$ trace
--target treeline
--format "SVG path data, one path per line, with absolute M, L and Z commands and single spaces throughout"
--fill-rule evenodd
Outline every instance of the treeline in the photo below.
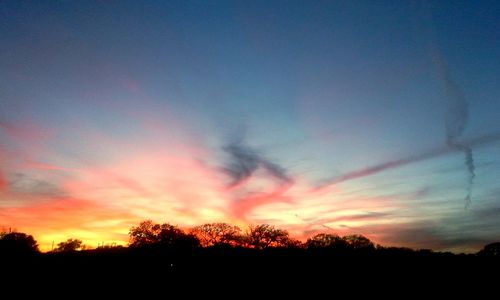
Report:
M 279 248 L 334 248 L 339 250 L 343 249 L 372 250 L 376 248 L 373 242 L 361 235 L 350 235 L 342 237 L 334 234 L 320 233 L 309 239 L 304 243 L 291 237 L 287 231 L 268 224 L 251 226 L 244 232 L 237 226 L 232 225 L 225 223 L 213 223 L 196 226 L 188 232 L 186 232 L 175 226 L 168 224 L 156 224 L 151 221 L 144 221 L 136 227 L 132 227 L 129 233 L 130 237 L 129 247 L 145 247 L 159 245 L 171 247 L 240 247 L 254 249 Z
M 290 236 L 287 231 L 268 224 L 250 226 L 244 231 L 237 226 L 225 223 L 213 223 L 200 225 L 186 231 L 168 223 L 158 224 L 149 220 L 141 222 L 138 226 L 133 226 L 129 232 L 129 242 L 128 247 L 118 246 L 101 246 L 96 249 L 89 249 L 78 239 L 69 239 L 60 243 L 49 253 L 68 253 L 86 249 L 87 252 L 109 250 L 117 251 L 158 250 L 176 250 L 203 249 L 208 248 L 212 250 L 227 251 L 231 249 L 250 249 L 254 250 L 277 249 L 289 249 L 312 252 L 317 251 L 340 254 L 365 253 L 375 253 L 389 255 L 406 255 L 415 254 L 430 256 L 444 255 L 451 256 L 455 254 L 434 252 L 428 249 L 418 250 L 401 247 L 387 247 L 376 245 L 364 235 L 353 235 L 341 236 L 329 233 L 320 233 L 310 238 L 306 242 L 302 242 Z M 37 242 L 32 235 L 16 231 L 0 232 L 0 255 L 36 255 L 40 253 Z M 487 245 L 473 256 L 500 256 L 500 242 L 496 242 Z

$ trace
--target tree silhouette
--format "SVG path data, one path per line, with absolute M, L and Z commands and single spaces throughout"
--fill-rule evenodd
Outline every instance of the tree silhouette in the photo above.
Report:
M 478 255 L 483 256 L 500 256 L 500 242 L 494 242 L 496 243 L 491 243 L 484 246 L 483 249 L 478 252 Z
M 304 243 L 303 243 L 299 240 L 289 237 L 288 238 L 288 239 L 283 241 L 283 245 L 279 247 L 294 248 L 302 248 L 304 247 Z
M 82 241 L 78 239 L 71 239 L 71 238 L 67 240 L 68 241 L 58 243 L 56 249 L 53 250 L 56 252 L 70 252 L 78 250 L 82 248 Z
M 241 230 L 239 227 L 225 223 L 211 223 L 194 227 L 191 232 L 197 236 L 204 247 L 212 246 L 217 245 L 227 245 L 236 246 L 241 244 L 242 237 L 241 236 Z
M 331 248 L 339 250 L 344 250 L 348 248 L 348 242 L 343 238 L 335 234 L 320 233 L 308 239 L 306 243 L 306 247 L 310 249 L 325 248 Z
M 155 224 L 151 220 L 147 220 L 142 222 L 136 227 L 132 227 L 129 232 L 130 239 L 129 243 L 131 247 L 150 245 L 158 242 L 157 232 L 154 230 Z
M 249 230 L 247 234 L 247 242 L 249 246 L 258 249 L 262 249 L 270 247 L 288 247 L 292 242 L 287 231 L 280 229 L 275 228 L 273 225 L 265 224 L 254 226 L 250 226 Z
M 342 238 L 346 241 L 350 248 L 357 250 L 374 250 L 375 248 L 374 244 L 367 238 L 362 235 L 347 235 Z
M 0 233 L 0 253 L 5 254 L 14 254 L 21 255 L 37 253 L 39 251 L 37 242 L 32 236 L 25 233 L 17 232 L 11 232 L 7 233 Z
M 138 227 L 132 227 L 129 232 L 130 239 L 129 244 L 132 247 L 141 247 L 151 245 L 175 246 L 190 247 L 195 247 L 199 246 L 199 240 L 194 235 L 183 233 L 185 232 L 173 225 L 167 223 L 161 224 L 155 224 L 150 220 L 141 222 Z

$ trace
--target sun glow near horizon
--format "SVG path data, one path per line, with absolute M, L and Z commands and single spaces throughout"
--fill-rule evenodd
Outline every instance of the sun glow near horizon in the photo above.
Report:
M 4 45 L 0 58 L 0 228 L 13 228 L 34 235 L 44 251 L 69 238 L 77 238 L 93 248 L 104 243 L 127 244 L 129 228 L 147 219 L 188 229 L 205 223 L 226 222 L 245 229 L 248 225 L 270 224 L 289 231 L 292 236 L 303 240 L 316 233 L 363 234 L 379 244 L 458 251 L 477 251 L 479 247 L 498 238 L 500 204 L 498 200 L 500 109 L 498 29 L 497 3 L 402 2 L 388 4 L 367 1 L 327 2 L 235 1 L 210 3 L 183 1 L 122 1 L 116 2 L 42 2 L 0 1 L 0 37 Z

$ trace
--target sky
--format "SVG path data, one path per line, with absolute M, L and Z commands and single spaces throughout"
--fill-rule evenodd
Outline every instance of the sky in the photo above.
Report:
M 35 1 L 1 1 L 0 14 L 0 230 L 14 229 L 35 235 L 43 251 L 68 238 L 78 238 L 93 248 L 99 244 L 127 244 L 129 228 L 146 219 L 187 228 L 204 223 L 227 222 L 243 227 L 264 222 L 288 230 L 292 235 L 303 240 L 317 233 L 363 234 L 378 244 L 459 252 L 476 252 L 486 244 L 500 240 L 500 117 L 500 17 L 500 1 Z

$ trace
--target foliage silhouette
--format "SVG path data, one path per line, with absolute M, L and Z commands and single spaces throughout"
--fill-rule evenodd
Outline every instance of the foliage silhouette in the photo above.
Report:
M 130 247 L 111 246 L 101 247 L 92 250 L 74 251 L 80 245 L 79 240 L 71 239 L 58 245 L 58 250 L 38 255 L 27 255 L 37 253 L 37 244 L 32 236 L 22 233 L 0 233 L 0 261 L 3 269 L 10 263 L 13 270 L 21 270 L 20 264 L 48 272 L 54 269 L 55 274 L 73 274 L 76 265 L 83 270 L 103 274 L 103 280 L 107 278 L 108 270 L 116 276 L 123 274 L 134 280 L 138 277 L 160 271 L 160 278 L 191 278 L 195 273 L 197 278 L 215 278 L 214 273 L 221 271 L 232 276 L 256 273 L 272 277 L 303 274 L 340 274 L 349 278 L 364 276 L 370 277 L 375 273 L 359 271 L 371 269 L 376 273 L 393 268 L 393 275 L 418 269 L 425 272 L 432 266 L 446 271 L 449 265 L 458 268 L 480 265 L 490 268 L 500 267 L 499 251 L 500 243 L 487 244 L 478 254 L 459 254 L 436 252 L 427 249 L 417 250 L 406 248 L 375 246 L 372 241 L 361 235 L 350 235 L 343 237 L 333 234 L 318 234 L 310 238 L 303 245 L 289 236 L 288 232 L 268 224 L 252 226 L 244 234 L 235 226 L 223 223 L 204 224 L 196 230 L 203 229 L 211 234 L 202 244 L 208 247 L 203 247 L 194 232 L 188 234 L 179 228 L 168 223 L 158 224 L 151 221 L 144 221 L 130 229 Z M 9 259 L 14 254 L 17 259 Z
M 138 227 L 132 227 L 129 232 L 130 238 L 129 243 L 130 247 L 142 247 L 156 245 L 171 247 L 176 247 L 191 248 L 198 247 L 200 243 L 197 237 L 191 234 L 187 234 L 179 228 L 168 223 L 160 224 L 155 224 L 150 220 L 141 222 Z
M 492 243 L 485 245 L 483 249 L 478 252 L 478 255 L 483 256 L 491 256 L 500 257 L 500 242 L 494 242 L 496 243 Z
M 38 245 L 36 241 L 33 236 L 25 233 L 17 232 L 0 233 L 0 254 L 19 255 L 35 254 L 39 252 Z
M 375 247 L 373 243 L 367 238 L 361 235 L 348 235 L 343 237 L 343 240 L 345 240 L 349 247 L 356 250 L 375 250 Z
M 258 249 L 262 249 L 270 247 L 286 247 L 294 243 L 290 237 L 288 232 L 284 230 L 275 228 L 273 225 L 265 224 L 254 226 L 250 226 L 249 230 L 247 234 L 247 242 L 249 246 Z
M 78 239 L 71 239 L 71 238 L 67 240 L 68 241 L 58 243 L 56 249 L 53 250 L 56 252 L 70 252 L 78 250 L 82 248 L 82 241 Z
M 320 233 L 310 238 L 306 241 L 305 246 L 309 249 L 326 249 L 339 252 L 344 252 L 348 250 L 349 246 L 346 240 L 336 234 L 332 234 Z
M 226 245 L 237 246 L 241 245 L 242 239 L 241 230 L 239 227 L 235 226 L 225 223 L 210 223 L 197 226 L 192 229 L 191 233 L 197 236 L 200 241 L 202 246 L 207 247 L 217 245 Z

